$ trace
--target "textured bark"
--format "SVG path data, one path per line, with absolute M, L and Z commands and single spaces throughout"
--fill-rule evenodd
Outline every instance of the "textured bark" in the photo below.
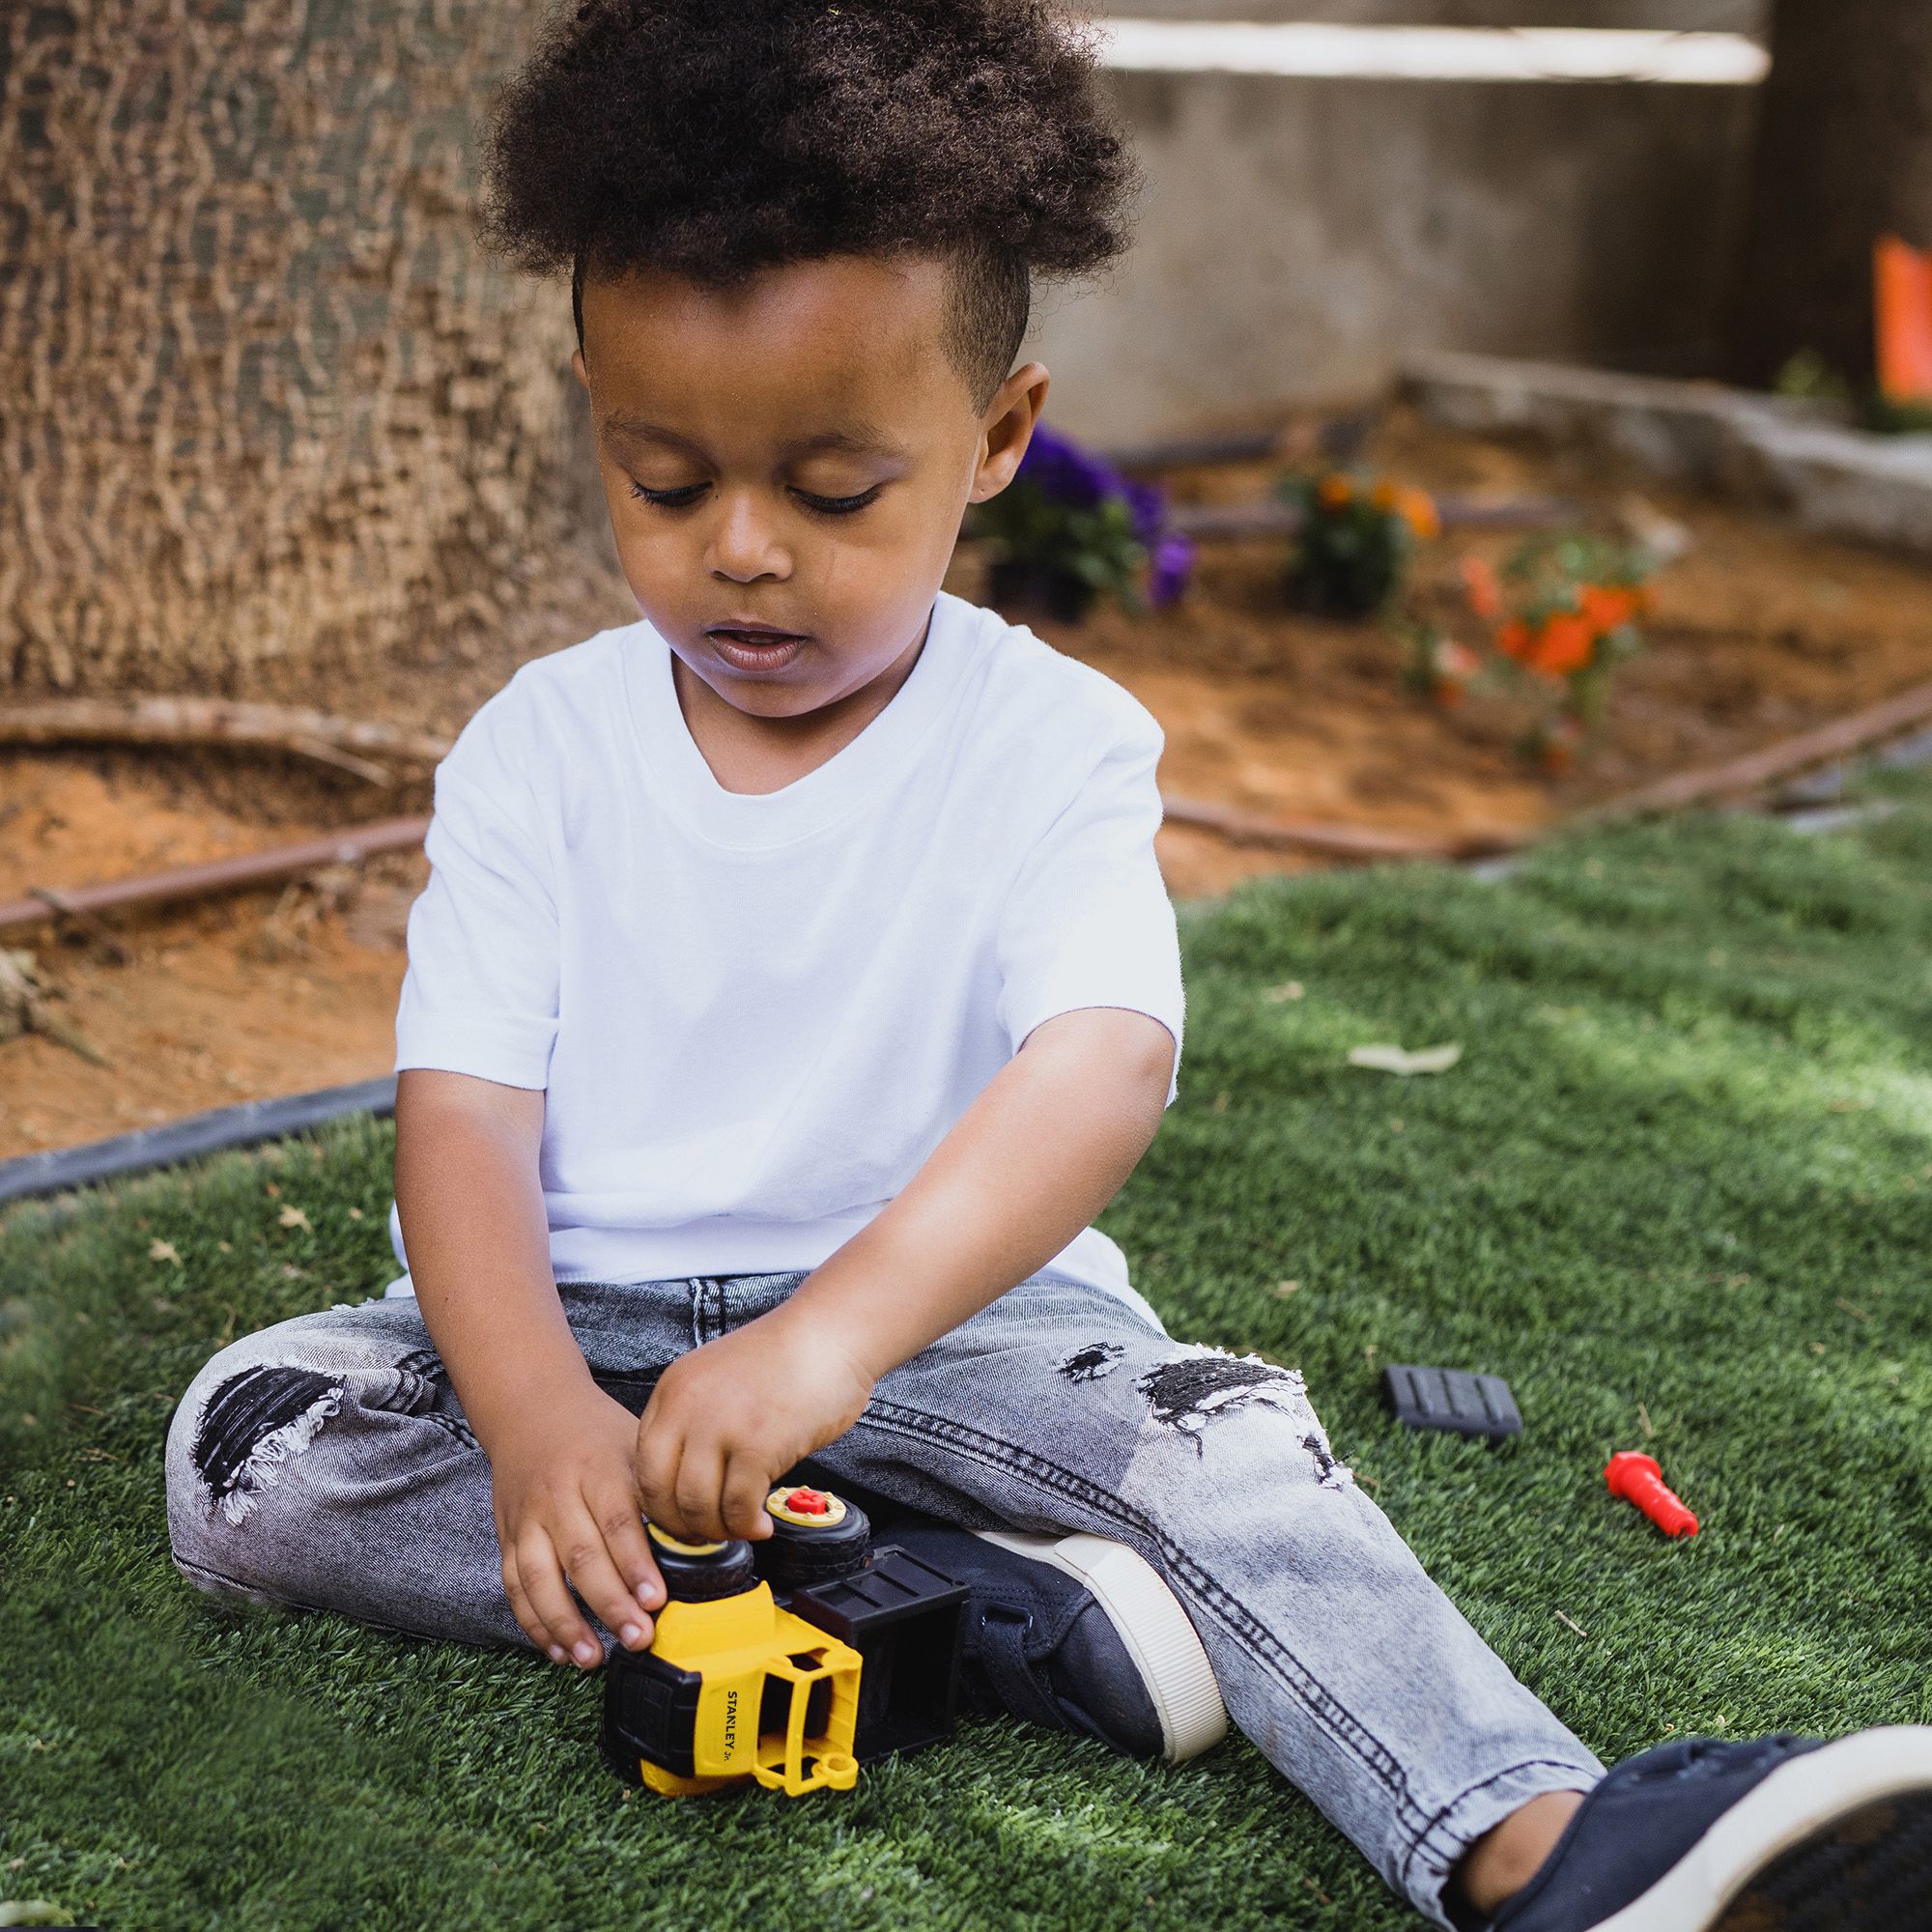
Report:
M 317 696 L 379 660 L 420 652 L 456 623 L 492 624 L 581 520 L 581 485 L 569 477 L 568 298 L 497 268 L 471 240 L 472 154 L 493 86 L 515 62 L 542 10 L 509 0 L 0 0 L 0 687 L 160 688 Z
M 1773 69 L 1763 90 L 1744 239 L 1729 316 L 1729 373 L 1740 382 L 1767 384 L 1791 355 L 1806 348 L 1857 382 L 1868 381 L 1873 371 L 1871 247 L 1878 235 L 1891 231 L 1921 246 L 1932 245 L 1932 8 L 1923 0 L 1775 0 L 1772 35 Z

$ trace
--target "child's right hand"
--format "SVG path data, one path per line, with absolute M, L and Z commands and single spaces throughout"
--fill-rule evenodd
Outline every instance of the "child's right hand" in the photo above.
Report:
M 571 1595 L 570 1585 L 629 1650 L 642 1649 L 652 1640 L 654 1609 L 665 1602 L 665 1589 L 647 1542 L 634 1467 L 639 1420 L 620 1404 L 592 1383 L 562 1400 L 530 1402 L 518 1423 L 497 1429 L 488 1444 L 504 1587 L 518 1622 L 535 1644 L 559 1663 L 569 1657 L 585 1669 L 603 1662 L 602 1647 Z

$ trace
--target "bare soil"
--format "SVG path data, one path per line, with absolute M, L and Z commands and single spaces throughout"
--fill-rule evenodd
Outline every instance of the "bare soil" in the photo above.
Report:
M 1139 619 L 1109 608 L 1079 628 L 1030 619 L 1042 636 L 1126 684 L 1167 730 L 1163 788 L 1271 816 L 1331 820 L 1428 837 L 1538 829 L 1669 773 L 1721 763 L 1932 679 L 1932 571 L 1920 563 L 1799 533 L 1774 519 L 1684 493 L 1593 460 L 1435 431 L 1397 412 L 1377 431 L 1364 459 L 1377 469 L 1445 495 L 1498 498 L 1562 497 L 1602 525 L 1627 516 L 1681 524 L 1692 542 L 1686 555 L 1657 578 L 1646 651 L 1622 670 L 1604 740 L 1574 772 L 1558 780 L 1525 768 L 1513 747 L 1532 714 L 1524 701 L 1500 693 L 1474 696 L 1453 712 L 1424 701 L 1405 689 L 1406 646 L 1376 627 L 1326 622 L 1283 611 L 1281 544 L 1264 539 L 1204 545 L 1194 591 L 1173 610 Z M 1475 642 L 1460 589 L 1460 559 L 1473 554 L 1498 564 L 1524 539 L 1521 528 L 1451 533 L 1420 554 L 1412 589 L 1415 610 Z M 1181 897 L 1217 892 L 1253 870 L 1293 868 L 1284 857 L 1169 830 L 1168 879 Z M 1166 479 L 1179 499 L 1204 502 L 1251 501 L 1265 495 L 1274 469 L 1258 464 L 1194 469 Z
M 391 1026 L 403 970 L 402 931 L 407 910 L 428 871 L 417 855 L 327 872 L 287 889 L 206 900 L 147 916 L 114 915 L 111 930 L 128 956 L 118 961 L 101 939 L 82 929 L 0 937 L 0 944 L 26 946 L 63 992 L 57 1014 L 105 1064 L 34 1033 L 0 1043 L 0 1157 L 102 1137 L 227 1103 L 370 1078 L 386 1069 L 393 1047 Z M 336 813 L 289 814 L 287 794 L 307 790 L 298 775 L 265 772 L 259 803 L 283 792 L 273 818 L 238 812 L 161 761 L 122 753 L 111 758 L 33 756 L 0 762 L 0 901 L 15 898 L 36 883 L 79 884 L 260 849 L 327 829 Z
M 1279 541 L 1207 544 L 1195 588 L 1179 608 L 1140 619 L 1107 609 L 1079 628 L 1030 619 L 1045 638 L 1117 677 L 1151 709 L 1168 734 L 1161 782 L 1170 793 L 1253 812 L 1422 834 L 1533 830 L 1664 774 L 1738 755 L 1932 679 L 1932 572 L 1911 562 L 1795 533 L 1774 520 L 1668 490 L 1592 461 L 1431 431 L 1398 412 L 1379 426 L 1365 455 L 1376 469 L 1445 493 L 1565 497 L 1601 520 L 1630 506 L 1684 525 L 1690 552 L 1658 580 L 1648 651 L 1624 672 L 1605 743 L 1575 774 L 1556 780 L 1524 769 L 1511 749 L 1525 713 L 1499 695 L 1446 712 L 1405 692 L 1403 645 L 1372 628 L 1313 620 L 1283 609 Z M 425 870 L 413 856 L 174 910 L 113 917 L 123 961 L 95 933 L 43 930 L 23 941 L 66 994 L 59 1011 L 107 1065 L 33 1035 L 0 1042 L 0 1157 L 94 1138 L 229 1102 L 373 1077 L 388 1067 L 405 916 Z M 0 900 L 287 842 L 351 822 L 428 808 L 420 781 L 383 790 L 288 760 L 244 754 L 0 753 Z M 577 574 L 554 616 L 479 645 L 474 632 L 377 683 L 310 696 L 329 709 L 449 731 L 524 659 L 631 616 L 628 592 L 609 571 Z M 1172 825 L 1160 835 L 1160 860 L 1178 896 L 1216 894 L 1256 871 L 1298 870 L 1318 862 Z M 1520 532 L 1452 533 L 1423 554 L 1414 592 L 1419 609 L 1463 627 L 1455 591 L 1459 558 L 1473 552 L 1500 561 Z M 1179 471 L 1167 480 L 1183 501 L 1244 501 L 1264 496 L 1274 471 L 1261 464 Z M 982 565 L 963 550 L 948 586 L 977 596 Z

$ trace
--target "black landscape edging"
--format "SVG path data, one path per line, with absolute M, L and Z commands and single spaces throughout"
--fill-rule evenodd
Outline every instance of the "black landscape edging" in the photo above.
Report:
M 168 1166 L 213 1153 L 261 1144 L 362 1112 L 382 1117 L 393 1114 L 396 1083 L 393 1075 L 375 1080 L 225 1107 L 108 1139 L 0 1161 L 0 1204 L 71 1190 L 129 1174 Z

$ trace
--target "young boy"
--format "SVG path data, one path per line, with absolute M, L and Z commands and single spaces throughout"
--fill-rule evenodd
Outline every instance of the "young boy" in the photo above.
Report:
M 981 1602 L 1045 1605 L 1053 1641 L 975 1639 L 1010 1708 L 1177 1757 L 1220 1724 L 1201 1650 L 1236 1721 L 1427 1917 L 1516 1932 L 1873 1924 L 1928 1925 L 1905 1873 L 1932 1850 L 1932 1731 L 1880 1730 L 1831 1744 L 1680 1742 L 1608 1772 L 1487 1650 L 1334 1458 L 1295 1374 L 1169 1340 L 1091 1220 L 1133 1168 L 1175 1093 L 1183 1009 L 1174 923 L 1152 857 L 1159 729 L 1117 686 L 939 587 L 964 509 L 1010 480 L 1048 391 L 1038 363 L 1014 368 L 1034 272 L 1091 270 L 1120 250 L 1130 166 L 1079 43 L 1035 0 L 594 0 L 564 15 L 505 98 L 491 161 L 491 236 L 526 268 L 572 268 L 580 352 L 618 554 L 643 619 L 527 667 L 478 712 L 438 775 L 432 883 L 413 912 L 399 1031 L 397 1192 L 415 1294 L 288 1321 L 214 1356 L 182 1401 L 168 1442 L 169 1523 L 178 1566 L 202 1588 L 333 1608 L 406 1631 L 532 1645 L 585 1667 L 648 1641 L 662 1593 L 643 1520 L 685 1538 L 767 1534 L 766 1492 L 798 1463 L 913 1511 L 982 1557 Z

